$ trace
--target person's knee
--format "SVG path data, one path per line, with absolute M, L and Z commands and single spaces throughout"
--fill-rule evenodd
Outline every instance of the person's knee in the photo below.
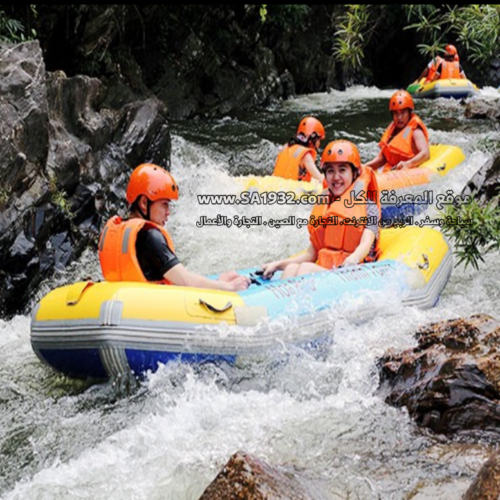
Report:
M 283 272 L 283 278 L 295 277 L 299 268 L 299 264 L 295 263 L 291 263 L 286 266 Z
M 315 265 L 311 263 L 307 262 L 306 263 L 302 263 L 298 266 L 297 273 L 296 275 L 299 276 L 303 275 L 308 274 L 315 271 Z
M 325 271 L 325 268 L 324 268 L 320 266 L 315 263 L 310 262 L 306 262 L 300 264 L 297 270 L 296 276 L 300 276 L 309 274 L 314 273 Z

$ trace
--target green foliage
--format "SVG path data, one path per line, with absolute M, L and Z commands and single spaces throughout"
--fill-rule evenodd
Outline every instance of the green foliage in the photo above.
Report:
M 483 255 L 491 251 L 500 249 L 500 211 L 498 207 L 500 197 L 496 197 L 482 207 L 473 197 L 470 202 L 459 206 L 449 205 L 442 214 L 445 222 L 443 229 L 444 234 L 450 238 L 455 244 L 455 253 L 458 258 L 457 265 L 463 262 L 466 266 L 471 265 L 477 270 L 480 263 L 484 261 Z
M 439 9 L 435 5 L 429 4 L 413 4 L 411 5 L 402 5 L 403 9 L 406 14 L 406 19 L 408 23 L 414 17 L 424 17 L 431 16 Z
M 305 4 L 269 4 L 265 6 L 266 8 L 266 20 L 277 27 L 283 29 L 287 29 L 298 24 L 303 24 L 309 15 L 311 10 L 309 6 Z
M 498 54 L 500 47 L 500 5 L 482 5 L 453 6 L 445 5 L 440 7 L 432 5 L 404 6 L 408 20 L 414 20 L 404 29 L 413 29 L 422 34 L 423 43 L 418 46 L 422 54 L 433 56 L 447 44 L 457 40 L 466 51 L 468 58 L 479 66 L 485 66 Z
M 69 202 L 67 198 L 67 193 L 63 190 L 59 189 L 56 178 L 53 175 L 49 180 L 49 189 L 52 195 L 51 198 L 51 202 L 55 205 L 64 213 L 71 218 L 75 215 L 71 211 Z
M 35 39 L 38 36 L 35 29 L 27 30 L 24 24 L 16 19 L 10 18 L 4 10 L 0 6 L 0 42 L 17 43 Z M 30 11 L 33 17 L 37 18 L 37 12 L 36 5 L 30 5 Z
M 264 23 L 266 21 L 267 17 L 267 6 L 266 4 L 262 4 L 260 8 L 259 13 L 261 18 L 261 22 Z
M 439 9 L 433 5 L 412 5 L 410 6 L 405 6 L 408 22 L 412 19 L 416 18 L 415 22 L 406 26 L 404 29 L 407 30 L 413 29 L 422 34 L 424 43 L 418 44 L 417 46 L 422 54 L 429 58 L 434 58 L 438 53 L 443 51 L 446 44 L 443 41 L 442 37 L 440 36 L 443 24 L 443 16 Z
M 361 66 L 364 57 L 365 37 L 365 32 L 369 26 L 370 14 L 370 5 L 346 5 L 347 9 L 341 19 L 340 25 L 335 33 L 334 48 L 333 52 L 335 59 L 343 64 L 346 72 L 350 72 Z
M 10 195 L 9 191 L 5 188 L 0 188 L 0 207 L 5 205 L 6 204 L 8 200 Z
M 456 35 L 461 44 L 466 50 L 471 61 L 481 66 L 486 65 L 493 58 L 497 56 L 500 48 L 499 38 L 500 32 L 500 5 L 487 5 L 468 5 L 460 8 L 456 7 L 449 12 L 447 18 L 451 31 Z

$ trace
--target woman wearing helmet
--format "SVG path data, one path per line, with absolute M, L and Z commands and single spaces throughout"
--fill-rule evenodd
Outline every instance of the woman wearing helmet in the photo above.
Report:
M 270 279 L 276 270 L 284 270 L 282 279 L 323 271 L 341 266 L 353 265 L 376 259 L 378 252 L 378 226 L 380 218 L 380 208 L 375 175 L 372 170 L 362 167 L 357 147 L 349 141 L 339 140 L 328 144 L 322 154 L 321 165 L 328 187 L 326 193 L 328 203 L 317 203 L 312 211 L 308 227 L 310 235 L 310 245 L 305 252 L 297 256 L 269 263 L 263 266 L 263 276 Z
M 325 133 L 324 128 L 320 121 L 313 117 L 309 116 L 302 119 L 299 124 L 296 135 L 284 147 L 278 156 L 275 165 L 273 175 L 284 178 L 289 179 L 305 181 L 309 181 L 314 178 L 321 182 L 323 181 L 323 176 L 316 166 L 315 161 L 317 153 L 321 140 L 325 138 Z
M 384 133 L 379 144 L 380 152 L 376 157 L 365 165 L 375 169 L 384 167 L 384 171 L 417 167 L 430 158 L 428 131 L 422 121 L 414 112 L 414 104 L 411 96 L 406 90 L 398 90 L 390 97 L 389 109 L 392 114 L 393 120 Z
M 177 259 L 172 239 L 164 226 L 170 214 L 170 201 L 178 199 L 178 187 L 171 174 L 157 165 L 146 163 L 139 166 L 132 172 L 126 192 L 126 198 L 130 206 L 130 218 L 126 221 L 115 215 L 108 221 L 101 234 L 99 245 L 99 257 L 104 278 L 109 281 L 139 281 L 235 291 L 247 289 L 250 279 L 235 273 L 227 273 L 218 280 L 211 280 L 201 275 L 188 271 Z

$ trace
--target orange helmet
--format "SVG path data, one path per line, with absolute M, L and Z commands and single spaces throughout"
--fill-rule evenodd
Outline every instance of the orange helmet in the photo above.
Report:
M 312 141 L 318 139 L 325 139 L 325 131 L 323 126 L 321 122 L 317 119 L 313 117 L 309 116 L 304 118 L 303 118 L 299 124 L 296 135 L 302 134 L 308 141 Z
M 135 168 L 130 177 L 129 183 L 127 187 L 126 196 L 127 201 L 132 205 L 140 195 L 144 195 L 151 201 L 155 201 L 161 199 L 178 200 L 178 188 L 174 179 L 170 173 L 164 169 L 154 164 L 144 163 Z
M 414 104 L 413 100 L 411 96 L 407 91 L 403 90 L 399 90 L 394 93 L 390 99 L 389 108 L 390 112 L 398 110 L 409 109 L 414 110 Z
M 457 54 L 457 50 L 455 46 L 450 44 L 445 47 L 445 51 L 448 55 L 452 56 L 456 56 Z
M 359 152 L 356 146 L 352 142 L 345 140 L 337 140 L 329 143 L 325 148 L 322 154 L 321 161 L 321 167 L 324 172 L 326 164 L 337 162 L 346 162 L 352 164 L 360 173 L 361 163 Z

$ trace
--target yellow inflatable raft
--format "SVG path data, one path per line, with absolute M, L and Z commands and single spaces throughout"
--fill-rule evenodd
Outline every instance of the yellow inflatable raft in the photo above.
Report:
M 441 79 L 430 83 L 416 82 L 410 85 L 407 90 L 414 98 L 440 98 L 438 97 L 460 99 L 474 96 L 479 93 L 478 87 L 473 83 L 467 79 Z
M 377 172 L 377 178 L 382 204 L 382 219 L 394 219 L 402 216 L 418 214 L 429 205 L 424 203 L 414 204 L 409 201 L 404 201 L 420 194 L 427 189 L 432 189 L 433 184 L 446 175 L 465 160 L 463 152 L 458 146 L 438 144 L 439 145 L 430 145 L 430 159 L 417 168 L 385 172 Z M 260 193 L 269 192 L 278 192 L 299 198 L 321 194 L 325 189 L 318 181 L 305 182 L 281 178 L 274 176 L 247 176 L 240 178 L 242 192 L 249 192 L 256 191 Z M 394 191 L 391 202 L 388 197 L 386 202 L 383 196 L 384 191 L 388 193 Z
M 378 262 L 328 271 L 282 281 L 277 274 L 272 280 L 263 280 L 255 268 L 241 271 L 252 278 L 253 284 L 246 290 L 238 293 L 176 286 L 127 282 L 81 282 L 58 288 L 46 295 L 32 312 L 31 341 L 34 351 L 43 362 L 68 376 L 97 378 L 120 377 L 132 373 L 139 378 L 171 361 L 236 363 L 240 360 L 273 356 L 287 344 L 306 347 L 334 333 L 338 310 L 357 320 L 391 308 L 409 305 L 427 308 L 435 304 L 447 282 L 452 268 L 451 253 L 441 232 L 431 227 L 408 226 L 404 228 L 381 229 L 382 256 Z

